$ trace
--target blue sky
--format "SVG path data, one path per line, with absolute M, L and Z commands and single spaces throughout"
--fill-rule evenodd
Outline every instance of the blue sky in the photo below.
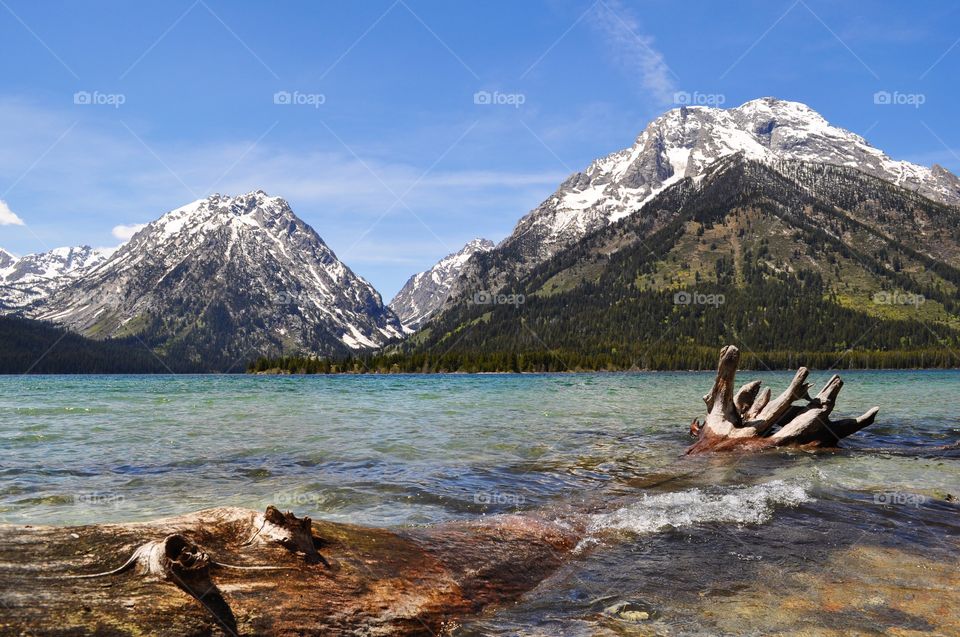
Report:
M 894 157 L 960 171 L 960 133 L 956 125 L 960 55 L 960 3 L 828 2 L 820 0 L 674 3 L 623 0 L 284 2 L 173 0 L 162 2 L 0 0 L 0 73 L 0 246 L 20 255 L 63 245 L 115 246 L 115 227 L 147 223 L 166 211 L 213 192 L 236 193 L 259 189 L 288 198 L 295 212 L 311 224 L 346 263 L 390 298 L 410 276 L 477 235 L 499 240 L 566 177 L 595 158 L 630 145 L 649 120 L 675 105 L 675 93 L 684 91 L 733 106 L 766 94 L 807 103 L 835 124 L 857 132 Z M 872 95 L 881 90 L 921 96 L 922 104 L 877 105 Z M 477 91 L 499 92 L 503 104 L 474 104 Z M 90 93 L 92 104 L 74 104 L 77 92 Z M 290 103 L 274 103 L 277 92 L 290 94 Z

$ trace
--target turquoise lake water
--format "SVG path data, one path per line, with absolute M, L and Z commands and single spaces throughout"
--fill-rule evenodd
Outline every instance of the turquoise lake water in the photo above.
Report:
M 525 602 L 460 628 L 459 635 L 607 634 L 596 614 L 612 601 L 641 599 L 670 632 L 707 630 L 690 605 L 676 601 L 720 580 L 750 585 L 754 560 L 789 568 L 802 545 L 808 561 L 856 542 L 911 548 L 925 555 L 952 554 L 960 528 L 956 499 L 960 494 L 960 425 L 955 398 L 960 394 L 960 371 L 848 371 L 835 414 L 856 416 L 874 404 L 882 408 L 876 424 L 845 442 L 842 452 L 773 452 L 753 456 L 681 458 L 691 419 L 703 415 L 702 397 L 712 382 L 712 373 L 632 373 L 626 374 L 271 377 L 239 376 L 33 376 L 0 378 L 0 523 L 65 524 L 142 520 L 225 505 L 259 508 L 272 504 L 310 517 L 380 526 L 416 525 L 516 511 L 532 511 L 555 517 L 586 516 L 591 533 L 577 566 L 553 579 Z M 793 373 L 741 373 L 737 380 L 761 379 L 779 393 Z M 827 372 L 811 374 L 815 389 L 831 375 Z

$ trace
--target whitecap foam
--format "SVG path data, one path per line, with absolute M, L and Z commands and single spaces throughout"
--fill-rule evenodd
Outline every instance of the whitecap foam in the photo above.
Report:
M 710 490 L 696 488 L 677 492 L 651 495 L 644 495 L 640 501 L 610 513 L 593 515 L 588 525 L 588 534 L 611 530 L 624 531 L 640 534 L 655 532 L 670 528 L 682 528 L 704 523 L 763 524 L 770 520 L 776 507 L 791 507 L 814 500 L 808 491 L 809 485 L 805 483 L 788 483 L 781 480 L 776 480 L 752 486 L 721 488 Z

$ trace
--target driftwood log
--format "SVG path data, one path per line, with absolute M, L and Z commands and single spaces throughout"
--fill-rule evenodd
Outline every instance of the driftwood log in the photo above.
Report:
M 729 345 L 721 350 L 717 373 L 712 389 L 703 399 L 707 408 L 707 414 L 703 424 L 695 419 L 691 425 L 690 432 L 698 440 L 686 450 L 687 455 L 709 451 L 750 450 L 787 446 L 818 447 L 835 447 L 838 442 L 873 423 L 879 408 L 874 407 L 859 417 L 834 420 L 830 418 L 843 383 L 839 375 L 834 374 L 814 398 L 809 397 L 808 369 L 801 366 L 787 388 L 777 398 L 771 398 L 771 391 L 768 387 L 761 392 L 761 381 L 752 381 L 734 392 L 736 373 L 741 353 L 735 346 Z M 799 400 L 807 404 L 798 405 Z
M 400 531 L 312 521 L 269 507 L 265 513 L 235 508 L 220 508 L 152 522 L 65 527 L 0 526 L 0 635 L 429 635 L 439 634 L 451 623 L 482 611 L 486 606 L 513 601 L 552 573 L 580 539 L 569 528 L 529 516 L 493 516 L 481 522 L 460 522 Z

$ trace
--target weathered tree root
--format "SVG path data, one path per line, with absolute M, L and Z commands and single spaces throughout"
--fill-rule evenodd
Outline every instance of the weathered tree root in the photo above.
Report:
M 211 567 L 218 566 L 247 569 L 252 567 L 235 567 L 219 564 L 211 559 L 209 554 L 183 534 L 174 533 L 161 540 L 148 542 L 139 547 L 123 565 L 111 571 L 92 574 L 66 576 L 70 579 L 92 579 L 120 574 L 136 567 L 138 574 L 145 576 L 152 576 L 172 583 L 199 601 L 230 634 L 236 634 L 236 621 L 232 611 L 211 578 Z
M 67 579 L 94 579 L 121 574 L 136 567 L 139 575 L 156 577 L 167 581 L 180 582 L 186 577 L 208 572 L 210 568 L 223 568 L 241 571 L 292 570 L 289 566 L 245 566 L 229 564 L 212 559 L 208 553 L 197 544 L 182 534 L 170 534 L 162 540 L 148 542 L 139 547 L 124 564 L 112 570 L 90 574 L 68 575 Z M 319 554 L 316 547 L 317 540 L 312 534 L 312 522 L 309 517 L 297 518 L 292 512 L 282 513 L 271 504 L 264 514 L 257 514 L 252 521 L 256 532 L 243 545 L 276 543 L 293 552 L 303 554 L 308 563 L 326 562 Z
M 139 547 L 123 565 L 113 570 L 99 573 L 67 576 L 73 579 L 88 579 L 104 577 L 121 574 L 137 566 L 138 575 L 153 576 L 166 580 L 173 580 L 189 572 L 198 572 L 206 570 L 212 562 L 206 552 L 182 534 L 172 534 L 161 540 L 148 542 Z
M 258 514 L 254 521 L 255 533 L 244 545 L 271 543 L 279 544 L 293 553 L 302 554 L 308 563 L 315 563 L 322 562 L 329 567 L 329 563 L 319 554 L 317 547 L 318 539 L 314 537 L 312 530 L 312 520 L 308 517 L 298 518 L 291 512 L 283 513 L 272 505 L 267 507 L 265 514 Z
M 707 415 L 702 425 L 696 418 L 690 426 L 690 433 L 699 439 L 685 451 L 688 455 L 707 451 L 752 450 L 784 446 L 833 447 L 842 439 L 872 424 L 880 408 L 874 407 L 859 417 L 835 420 L 829 418 L 844 382 L 835 374 L 815 397 L 809 397 L 808 368 L 801 367 L 785 391 L 772 401 L 770 388 L 760 391 L 761 381 L 751 381 L 734 393 L 733 389 L 740 353 L 735 346 L 729 345 L 721 350 L 716 379 L 711 390 L 704 398 L 707 408 Z M 807 400 L 806 406 L 794 405 L 798 400 Z
M 172 583 L 200 602 L 229 634 L 236 634 L 236 622 L 233 612 L 212 580 L 211 569 L 222 568 L 240 571 L 260 571 L 297 570 L 290 567 L 278 566 L 242 566 L 216 561 L 199 545 L 181 533 L 173 533 L 160 540 L 149 541 L 138 548 L 124 564 L 113 570 L 92 574 L 70 575 L 66 579 L 94 579 L 118 575 L 135 568 L 140 576 L 153 577 Z M 316 549 L 311 520 L 307 518 L 300 519 L 290 512 L 284 514 L 270 505 L 264 514 L 258 514 L 254 519 L 256 533 L 246 544 L 271 542 L 278 543 L 294 553 L 303 553 L 308 563 L 325 562 Z

